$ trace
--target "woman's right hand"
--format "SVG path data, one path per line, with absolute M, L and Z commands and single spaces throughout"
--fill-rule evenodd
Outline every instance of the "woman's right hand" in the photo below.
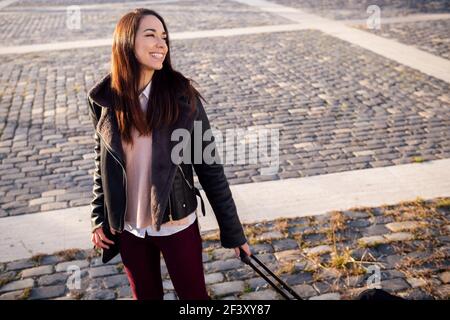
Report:
M 106 237 L 103 231 L 103 228 L 101 227 L 97 227 L 99 228 L 95 229 L 93 233 L 92 232 L 91 240 L 95 247 L 100 248 L 109 249 L 108 243 L 110 244 L 114 244 L 114 242 Z

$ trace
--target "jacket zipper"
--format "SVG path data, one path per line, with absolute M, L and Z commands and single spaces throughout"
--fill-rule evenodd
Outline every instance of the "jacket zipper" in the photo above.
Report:
M 202 198 L 200 193 L 198 189 L 191 185 L 190 183 L 185 176 L 183 171 L 180 165 L 177 165 L 179 168 L 182 174 L 184 179 L 187 184 L 191 189 L 192 190 L 194 190 L 195 194 L 200 197 L 201 201 L 203 215 L 205 216 L 204 205 L 203 198 Z
M 191 189 L 193 189 L 193 187 L 190 183 L 185 176 L 183 171 L 180 165 L 177 165 L 179 168 L 185 181 L 188 185 L 190 188 Z
M 169 193 L 169 220 L 172 221 L 173 221 L 172 214 L 171 200 L 171 196 Z
M 106 142 L 102 136 L 101 134 L 96 131 L 101 138 L 107 150 L 111 155 L 119 164 L 121 166 L 125 183 L 125 209 L 124 213 L 121 218 L 121 225 L 118 227 L 122 230 L 116 230 L 114 231 L 122 232 L 124 224 L 124 218 L 127 211 L 127 182 L 126 171 L 120 160 L 113 154 L 112 149 Z

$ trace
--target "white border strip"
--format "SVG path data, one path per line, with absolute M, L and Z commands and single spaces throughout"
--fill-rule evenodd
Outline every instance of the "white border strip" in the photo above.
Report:
M 19 0 L 2 0 L 4 1 L 0 1 L 0 10 L 1 10 L 6 7 L 18 1 Z
M 171 40 L 179 40 L 205 38 L 218 37 L 224 37 L 241 35 L 278 32 L 302 30 L 307 27 L 303 24 L 288 24 L 284 25 L 264 26 L 255 27 L 221 29 L 187 32 L 180 32 L 170 33 Z M 14 54 L 18 54 L 64 50 L 96 47 L 111 46 L 112 42 L 112 38 L 100 39 L 86 40 L 62 42 L 42 44 L 17 46 L 0 47 L 0 55 Z
M 381 24 L 385 24 L 406 23 L 413 22 L 432 21 L 441 20 L 446 20 L 450 19 L 450 14 L 412 14 L 407 16 L 391 17 L 383 17 L 381 14 Z M 347 25 L 366 25 L 367 19 L 350 19 L 348 20 L 339 20 Z

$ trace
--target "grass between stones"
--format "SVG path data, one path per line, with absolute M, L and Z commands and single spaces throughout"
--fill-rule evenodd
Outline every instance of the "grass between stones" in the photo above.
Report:
M 19 296 L 18 300 L 26 300 L 30 297 L 32 288 L 25 288 L 22 293 L 20 297 Z
M 55 255 L 62 257 L 63 260 L 66 261 L 76 260 L 78 255 L 83 253 L 82 250 L 78 249 L 66 249 L 68 250 L 64 250 L 56 252 Z
M 46 255 L 41 253 L 39 253 L 34 255 L 30 258 L 35 264 L 35 266 L 39 266 L 40 265 L 42 260 Z

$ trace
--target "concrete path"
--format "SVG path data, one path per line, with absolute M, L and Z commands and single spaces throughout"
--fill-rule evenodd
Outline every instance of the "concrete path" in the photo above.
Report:
M 236 185 L 231 188 L 242 223 L 249 223 L 286 217 L 296 217 L 321 214 L 334 210 L 343 210 L 359 206 L 376 206 L 410 200 L 420 197 L 424 199 L 450 195 L 450 159 L 435 161 L 345 172 L 301 178 Z M 2 218 L 0 226 L 0 262 L 28 258 L 37 253 L 51 254 L 57 251 L 72 248 L 91 249 L 90 234 L 89 206 L 75 208 Z M 206 218 L 199 214 L 202 232 L 218 228 L 214 215 L 205 195 L 202 190 L 202 195 L 206 203 L 207 211 Z
M 385 24 L 398 23 L 416 22 L 423 21 L 428 21 L 441 20 L 450 19 L 450 14 L 443 13 L 441 14 L 413 14 L 405 16 L 391 17 L 385 17 L 381 16 L 381 25 Z M 365 25 L 367 20 L 368 19 L 353 19 L 349 20 L 339 20 L 348 25 L 354 25 L 361 24 Z
M 0 10 L 18 1 L 19 0 L 2 0 L 4 1 L 0 1 Z
M 320 30 L 325 33 L 359 46 L 385 57 L 434 77 L 450 83 L 450 61 L 426 52 L 409 45 L 402 44 L 394 40 L 388 39 L 363 31 L 347 26 L 344 21 L 337 21 L 321 17 L 317 15 L 307 13 L 301 10 L 273 3 L 263 0 L 233 0 L 237 2 L 257 7 L 261 10 L 277 14 L 295 22 L 303 24 L 308 27 Z
M 303 30 L 307 28 L 304 24 L 287 24 L 285 25 L 278 25 L 253 27 L 235 28 L 219 29 L 199 31 L 179 32 L 170 33 L 171 40 L 207 38 L 233 36 L 249 34 L 255 34 Z M 40 52 L 75 49 L 95 47 L 110 46 L 112 45 L 112 38 L 106 38 L 104 39 L 98 39 L 84 40 L 61 42 L 31 45 L 9 46 L 0 46 L 0 55 L 13 54 L 22 54 L 36 52 Z

